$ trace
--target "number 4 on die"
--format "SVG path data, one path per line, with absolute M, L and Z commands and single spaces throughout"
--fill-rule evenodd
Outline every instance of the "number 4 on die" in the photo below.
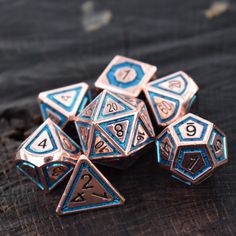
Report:
M 116 206 L 124 204 L 125 200 L 119 193 L 85 155 L 82 155 L 79 159 L 64 192 L 60 201 L 57 207 L 56 211 L 59 215 L 63 215 L 77 212 L 95 209 L 100 208 L 104 208 Z

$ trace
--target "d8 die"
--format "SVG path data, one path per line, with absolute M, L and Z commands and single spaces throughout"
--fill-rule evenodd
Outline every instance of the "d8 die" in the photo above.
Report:
M 158 136 L 157 141 L 158 162 L 163 166 L 167 168 L 172 172 L 174 177 L 188 184 L 197 184 L 201 182 L 211 175 L 215 168 L 228 162 L 226 135 L 212 123 L 193 114 L 189 113 L 169 126 Z
M 153 141 L 155 134 L 144 102 L 135 98 L 126 97 L 104 90 L 80 113 L 76 119 L 76 126 L 83 151 L 90 160 L 99 160 L 99 162 L 107 165 L 122 168 L 129 166 L 134 158 L 135 157 L 129 158 L 133 153 L 137 157 L 137 152 L 143 149 L 148 144 Z
M 142 86 L 150 80 L 155 77 L 155 74 L 157 69 L 155 66 L 151 65 L 135 60 L 126 57 L 120 56 L 116 56 L 110 63 L 98 79 L 95 84 L 96 87 L 100 89 L 106 89 L 119 94 L 126 95 L 133 97 L 138 97 L 142 90 Z
M 16 167 L 23 173 L 27 176 L 40 188 L 45 191 L 48 191 L 52 189 L 68 175 L 73 169 L 78 159 L 81 154 L 81 150 L 79 146 L 68 136 L 52 121 L 48 118 L 22 145 L 18 148 L 16 156 Z
M 43 92 L 39 94 L 38 98 L 40 105 L 42 115 L 44 120 L 51 118 L 56 124 L 62 128 L 64 128 L 68 122 L 73 120 L 75 116 L 79 114 L 79 113 L 91 100 L 91 96 L 86 83 L 79 83 L 77 84 L 60 88 Z
M 145 85 L 144 91 L 150 111 L 156 127 L 164 127 L 170 124 L 187 113 L 188 113 L 190 109 L 196 98 L 196 94 L 198 90 L 198 87 L 192 79 L 185 72 L 180 71 L 173 74 L 169 75 L 165 77 L 151 82 Z

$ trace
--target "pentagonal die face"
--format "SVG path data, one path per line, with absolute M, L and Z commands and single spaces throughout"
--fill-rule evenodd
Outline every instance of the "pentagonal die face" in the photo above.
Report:
M 23 173 L 27 176 L 39 187 L 43 190 L 47 191 L 52 189 L 60 182 L 72 171 L 77 160 L 81 153 L 79 146 L 56 125 L 48 118 L 18 149 L 16 157 L 16 167 Z
M 226 138 L 224 134 L 210 122 L 195 115 L 189 113 L 166 128 L 157 138 L 157 144 L 158 162 L 168 168 L 173 172 L 173 177 L 174 177 L 188 184 L 197 184 L 209 177 L 215 168 L 227 162 L 228 159 L 227 154 L 227 149 Z
M 127 158 L 132 154 L 137 152 L 151 142 L 152 142 L 155 135 L 147 110 L 145 104 L 141 101 L 134 101 L 134 99 L 126 100 L 128 99 L 108 91 L 104 90 L 101 94 L 96 97 L 79 115 L 76 120 L 76 125 L 78 133 L 84 153 L 92 160 L 104 160 L 118 158 Z
M 143 85 L 153 78 L 154 78 L 157 69 L 155 66 L 151 65 L 135 60 L 126 57 L 120 56 L 116 56 L 110 63 L 98 79 L 95 84 L 96 87 L 100 89 L 107 89 L 113 92 L 134 97 L 138 97 L 142 89 Z
M 42 92 L 39 94 L 38 98 L 40 105 L 42 115 L 44 120 L 51 118 L 59 127 L 63 128 L 68 122 L 73 120 L 75 116 L 79 114 L 82 109 L 91 101 L 91 97 L 87 83 L 79 83 L 77 84 L 60 88 L 48 91 Z
M 180 71 L 160 79 L 151 82 L 146 84 L 144 88 L 144 92 L 147 100 L 148 105 L 155 121 L 156 126 L 164 127 L 170 124 L 185 115 L 190 109 L 196 98 L 196 94 L 198 90 L 198 87 L 192 79 L 185 73 Z

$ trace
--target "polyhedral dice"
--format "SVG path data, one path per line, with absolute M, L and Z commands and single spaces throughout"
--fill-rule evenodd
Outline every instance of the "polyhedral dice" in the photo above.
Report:
M 143 150 L 146 145 L 152 142 L 155 135 L 150 118 L 149 117 L 145 103 L 139 99 L 122 96 L 111 92 L 107 90 L 105 90 L 97 96 L 76 118 L 76 126 L 83 151 L 87 157 L 93 161 L 98 161 L 99 163 L 120 168 L 125 168 L 132 164 L 133 161 L 139 156 L 138 152 Z
M 53 121 L 48 118 L 31 136 L 27 138 L 17 150 L 16 159 L 16 167 L 23 173 L 33 181 L 39 188 L 45 191 L 49 191 L 52 189 L 68 175 L 71 173 L 77 161 L 81 154 L 81 150 L 79 146 L 56 125 Z
M 174 177 L 188 184 L 198 184 L 210 176 L 216 168 L 224 164 L 228 161 L 226 135 L 212 123 L 193 114 L 190 113 L 168 126 L 157 138 L 157 143 L 158 162 L 163 166 L 167 168 L 172 172 Z
M 157 70 L 156 66 L 151 65 L 135 60 L 126 57 L 120 56 L 115 56 L 95 83 L 95 86 L 99 89 L 106 89 L 116 93 L 133 97 L 138 97 L 142 90 L 142 86 L 149 81 L 155 77 L 156 70 Z
M 196 98 L 196 94 L 198 90 L 198 87 L 191 77 L 190 77 L 185 73 L 181 71 L 175 73 L 159 79 L 153 81 L 145 85 L 143 90 L 145 94 L 152 119 L 154 124 L 155 128 L 161 128 L 165 127 L 183 116 L 189 112 Z
M 85 83 L 80 83 L 64 87 L 43 92 L 39 94 L 38 98 L 40 105 L 42 115 L 44 120 L 51 118 L 59 127 L 64 128 L 69 121 L 73 121 L 75 116 L 79 114 L 79 113 L 91 100 L 91 96 L 89 90 L 88 91 L 89 86 Z

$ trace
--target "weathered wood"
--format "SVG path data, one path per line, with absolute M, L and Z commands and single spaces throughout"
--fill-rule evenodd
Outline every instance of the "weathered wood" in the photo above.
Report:
M 235 4 L 231 4 L 226 12 L 210 20 L 205 17 L 204 12 L 210 5 L 209 1 L 142 0 L 96 1 L 91 3 L 79 1 L 45 1 L 2 1 L 0 6 L 0 92 L 1 96 L 0 113 L 0 151 L 1 155 L 0 172 L 0 235 L 145 235 L 236 235 L 236 160 L 233 156 L 236 152 L 236 91 L 236 51 Z M 133 167 L 125 171 L 114 170 L 104 167 L 100 169 L 128 201 L 121 207 L 78 214 L 65 217 L 60 217 L 55 214 L 55 208 L 65 187 L 65 183 L 49 194 L 45 195 L 15 169 L 13 162 L 16 148 L 24 139 L 29 134 L 28 130 L 36 128 L 39 123 L 39 110 L 36 100 L 38 92 L 49 89 L 82 81 L 86 81 L 92 85 L 105 66 L 117 53 L 145 61 L 158 66 L 160 76 L 182 69 L 191 74 L 200 86 L 199 114 L 215 123 L 228 135 L 230 163 L 218 170 L 213 177 L 201 185 L 194 187 L 185 186 L 171 179 L 169 174 L 157 166 L 154 149 L 145 154 Z

